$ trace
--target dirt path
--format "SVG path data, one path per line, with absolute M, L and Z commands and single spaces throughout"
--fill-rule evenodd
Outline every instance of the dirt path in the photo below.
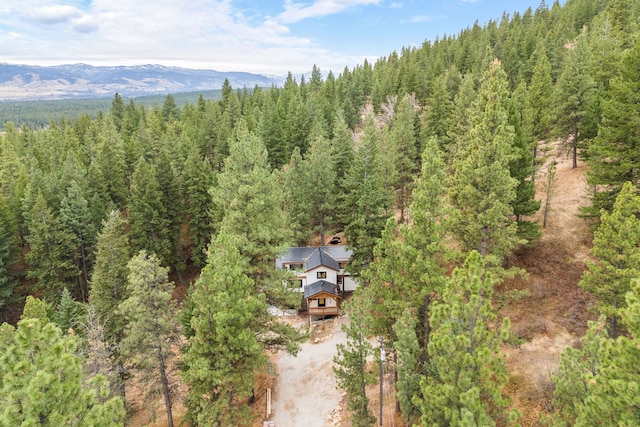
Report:
M 273 415 L 270 420 L 275 421 L 275 427 L 323 427 L 332 411 L 338 404 L 343 393 L 337 389 L 335 378 L 332 370 L 333 362 L 333 357 L 336 353 L 336 344 L 346 342 L 346 334 L 340 330 L 340 325 L 349 321 L 347 317 L 342 317 L 333 321 L 325 322 L 322 327 L 323 331 L 317 330 L 317 344 L 313 339 L 301 345 L 301 349 L 296 357 L 283 353 L 279 354 L 276 361 L 277 369 L 277 384 L 273 396 Z

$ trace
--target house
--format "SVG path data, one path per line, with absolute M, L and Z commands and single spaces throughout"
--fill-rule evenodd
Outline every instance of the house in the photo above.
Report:
M 339 310 L 342 293 L 336 285 L 325 280 L 320 280 L 304 287 L 304 298 L 306 302 L 309 319 L 311 323 L 311 316 L 320 316 L 323 320 L 327 316 L 336 316 L 340 314 Z
M 351 256 L 351 251 L 342 246 L 321 246 L 319 247 L 293 247 L 284 255 L 276 260 L 276 267 L 291 270 L 295 275 L 291 280 L 296 283 L 299 289 L 303 294 L 303 305 L 306 305 L 310 322 L 313 316 L 323 318 L 328 315 L 339 315 L 340 302 L 344 293 L 354 291 L 357 285 L 345 268 Z

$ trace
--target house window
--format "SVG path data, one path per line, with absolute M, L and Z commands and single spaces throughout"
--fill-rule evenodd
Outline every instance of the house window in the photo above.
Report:
M 338 285 L 342 285 L 343 283 L 343 276 L 337 276 L 337 283 Z
M 346 266 L 347 262 L 339 262 L 338 264 L 340 269 L 344 269 Z
M 291 279 L 292 287 L 296 287 L 301 288 L 303 287 L 303 283 L 302 279 L 293 279 L 292 281 Z
M 318 307 L 324 307 L 326 306 L 326 302 L 325 298 L 318 298 Z
M 317 272 L 317 278 L 320 279 L 326 279 L 327 277 L 327 272 L 325 271 L 321 271 Z
M 289 269 L 292 270 L 301 269 L 303 266 L 303 264 L 297 263 L 291 263 L 293 264 L 289 264 Z

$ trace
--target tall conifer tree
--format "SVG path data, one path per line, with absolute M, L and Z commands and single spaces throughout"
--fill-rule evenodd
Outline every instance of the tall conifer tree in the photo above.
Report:
M 495 281 L 493 275 L 485 270 L 485 262 L 478 252 L 472 251 L 462 267 L 456 268 L 443 291 L 442 302 L 436 305 L 431 316 L 433 331 L 429 346 L 432 374 L 422 384 L 422 396 L 420 406 L 422 413 L 421 422 L 426 425 L 448 425 L 453 426 L 474 425 L 493 426 L 513 423 L 518 414 L 509 410 L 510 401 L 503 396 L 503 389 L 509 379 L 505 361 L 500 355 L 500 346 L 509 337 L 509 319 L 504 319 L 495 331 L 491 326 L 496 320 L 496 315 L 491 305 L 491 298 Z
M 637 189 L 630 183 L 625 183 L 617 198 L 612 212 L 608 213 L 603 211 L 600 224 L 594 235 L 592 254 L 596 257 L 596 261 L 587 261 L 587 268 L 579 284 L 583 288 L 595 295 L 598 300 L 597 304 L 599 312 L 607 317 L 610 337 L 615 338 L 619 333 L 617 325 L 619 321 L 620 311 L 625 305 L 625 294 L 630 290 L 631 282 L 640 276 L 640 197 L 637 193 Z
M 3 196 L 0 193 L 0 323 L 6 320 L 4 306 L 15 298 L 14 291 L 17 281 L 13 270 L 14 266 L 18 259 L 16 232 L 14 225 L 13 225 Z
M 386 191 L 384 187 L 380 154 L 380 135 L 374 117 L 370 114 L 365 118 L 364 134 L 356 152 L 353 164 L 345 178 L 350 193 L 345 200 L 345 205 L 341 207 L 345 215 L 347 245 L 353 250 L 349 268 L 356 274 L 366 268 L 373 260 L 373 250 L 385 226 L 386 220 L 391 214 L 392 199 L 391 194 Z
M 236 135 L 230 142 L 230 155 L 225 159 L 224 171 L 219 174 L 217 183 L 211 190 L 214 202 L 223 214 L 218 233 L 227 235 L 232 239 L 243 258 L 247 260 L 245 273 L 252 281 L 254 288 L 254 295 L 265 294 L 268 303 L 277 307 L 292 306 L 299 304 L 300 295 L 282 284 L 287 272 L 275 269 L 275 259 L 287 248 L 290 236 L 282 210 L 282 194 L 277 187 L 276 176 L 271 172 L 267 159 L 267 151 L 259 137 L 248 130 L 244 121 L 240 121 L 236 130 Z M 274 316 L 265 314 L 261 320 L 262 330 L 258 331 L 262 343 L 268 348 L 296 351 L 298 343 L 302 337 L 294 328 L 277 321 Z
M 127 267 L 130 257 L 130 248 L 126 230 L 126 222 L 119 211 L 112 211 L 103 223 L 103 228 L 97 237 L 96 250 L 96 260 L 90 284 L 89 302 L 96 312 L 96 317 L 104 321 L 104 339 L 114 347 L 113 358 L 119 377 L 119 384 L 112 384 L 124 396 L 125 392 L 124 383 L 126 376 L 120 344 L 124 337 L 126 321 L 124 317 L 118 310 L 119 305 L 130 296 L 127 287 L 127 279 L 129 272 Z
M 168 269 L 161 266 L 159 258 L 155 254 L 148 255 L 145 251 L 141 251 L 128 262 L 129 273 L 127 287 L 129 297 L 119 305 L 119 311 L 127 320 L 124 337 L 121 343 L 123 353 L 127 355 L 129 360 L 139 373 L 139 381 L 146 386 L 145 394 L 147 399 L 152 399 L 160 394 L 163 398 L 169 427 L 173 427 L 173 409 L 177 387 L 172 373 L 172 368 L 176 362 L 176 344 L 179 338 L 179 326 L 176 303 L 172 298 L 174 286 L 168 279 Z
M 251 425 L 251 412 L 247 402 L 252 395 L 257 370 L 265 365 L 267 360 L 261 343 L 258 337 L 262 328 L 260 321 L 268 310 L 264 296 L 255 294 L 253 281 L 246 274 L 247 268 L 246 259 L 242 257 L 231 237 L 221 233 L 211 246 L 206 266 L 196 283 L 191 298 L 193 304 L 190 323 L 193 334 L 189 339 L 186 355 L 183 360 L 184 370 L 183 377 L 190 387 L 187 399 L 188 417 L 194 424 L 216 426 L 239 425 Z
M 334 358 L 334 365 L 333 369 L 337 379 L 338 387 L 346 391 L 347 409 L 353 412 L 351 422 L 354 427 L 368 427 L 374 423 L 375 419 L 368 407 L 369 399 L 366 394 L 366 386 L 375 383 L 375 376 L 366 370 L 367 359 L 372 355 L 373 350 L 367 336 L 361 307 L 355 307 L 351 314 L 351 321 L 348 327 L 342 325 L 347 335 L 347 343 L 337 345 L 337 354 Z
M 0 424 L 4 426 L 28 425 L 49 426 L 81 426 L 88 425 L 100 427 L 123 426 L 125 414 L 124 405 L 120 398 L 108 398 L 108 383 L 103 376 L 97 376 L 85 383 L 82 376 L 82 361 L 78 354 L 79 338 L 73 335 L 64 334 L 56 325 L 34 318 L 27 318 L 20 321 L 16 329 L 3 327 L 0 336 L 3 351 L 0 355 Z
M 173 248 L 170 232 L 169 222 L 163 197 L 157 176 L 156 168 L 141 156 L 136 166 L 132 179 L 129 198 L 128 219 L 130 226 L 129 234 L 133 254 L 143 250 L 156 254 L 165 264 L 172 260 Z
M 453 163 L 453 175 L 450 179 L 449 194 L 453 208 L 452 217 L 454 222 L 452 230 L 466 252 L 477 250 L 486 260 L 488 265 L 502 265 L 503 257 L 519 243 L 516 224 L 513 218 L 513 202 L 516 196 L 517 181 L 510 174 L 509 163 L 515 159 L 513 143 L 515 136 L 513 126 L 508 123 L 508 81 L 499 61 L 494 60 L 484 75 L 483 82 L 471 111 L 467 135 L 460 140 Z
M 572 156 L 573 168 L 577 168 L 578 163 L 579 151 L 586 147 L 586 141 L 595 135 L 589 135 L 588 128 L 594 126 L 588 121 L 594 119 L 590 113 L 594 96 L 595 84 L 590 74 L 591 64 L 591 57 L 586 44 L 586 37 L 582 35 L 577 38 L 574 46 L 566 52 L 567 57 L 564 62 L 563 68 L 556 84 L 555 94 L 556 98 L 554 103 L 555 107 L 554 118 L 557 136 L 563 139 L 565 146 Z
M 193 148 L 187 157 L 184 174 L 184 186 L 187 220 L 189 227 L 189 234 L 191 238 L 193 247 L 191 257 L 195 265 L 200 267 L 204 266 L 206 255 L 206 250 L 213 233 L 214 219 L 212 210 L 214 206 L 209 191 L 213 184 L 215 177 L 210 162 L 206 159 L 202 158 L 197 149 Z
M 29 266 L 26 277 L 36 279 L 36 287 L 44 291 L 50 297 L 58 295 L 66 285 L 72 284 L 79 274 L 79 270 L 74 261 L 74 255 L 76 248 L 73 236 L 55 215 L 45 199 L 42 192 L 38 191 L 32 210 L 29 214 L 29 221 L 28 225 L 29 233 L 26 239 L 29 245 L 29 252 L 24 256 Z
M 640 88 L 640 41 L 629 53 L 624 60 L 620 78 L 612 81 L 610 91 L 610 99 L 603 104 L 602 123 L 598 134 L 588 149 L 588 158 L 589 168 L 587 172 L 587 182 L 598 189 L 594 194 L 592 213 L 597 215 L 601 209 L 611 210 L 617 195 L 626 181 L 637 183 L 640 176 L 640 126 L 638 122 L 640 115 L 640 105 L 637 101 L 637 95 Z

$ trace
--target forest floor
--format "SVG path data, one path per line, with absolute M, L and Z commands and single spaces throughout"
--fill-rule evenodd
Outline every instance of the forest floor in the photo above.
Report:
M 543 418 L 548 412 L 553 389 L 550 375 L 556 370 L 560 354 L 564 348 L 577 344 L 586 331 L 587 321 L 596 318 L 588 309 L 594 302 L 590 295 L 577 286 L 585 267 L 584 260 L 590 256 L 592 222 L 579 217 L 579 208 L 589 204 L 588 191 L 584 176 L 585 166 L 579 163 L 576 169 L 572 169 L 572 159 L 556 152 L 558 146 L 551 146 L 547 161 L 557 161 L 557 185 L 552 194 L 547 225 L 542 231 L 542 238 L 533 247 L 521 249 L 509 260 L 510 265 L 525 269 L 527 277 L 507 280 L 496 289 L 495 302 L 500 315 L 511 318 L 511 333 L 523 343 L 516 346 L 503 346 L 512 378 L 506 390 L 522 413 L 521 425 L 526 426 L 540 426 Z M 537 199 L 545 200 L 546 165 L 542 166 L 537 181 Z M 542 208 L 534 219 L 542 223 Z

